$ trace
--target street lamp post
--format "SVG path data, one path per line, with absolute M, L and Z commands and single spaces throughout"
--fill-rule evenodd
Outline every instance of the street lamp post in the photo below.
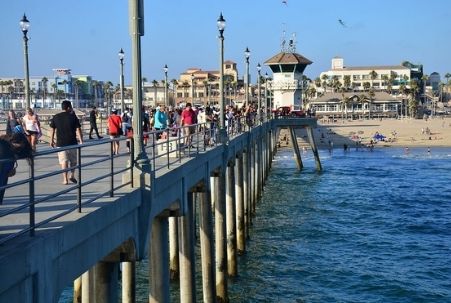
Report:
M 245 98 L 246 106 L 249 106 L 249 62 L 250 52 L 247 46 L 246 49 L 244 53 L 245 54 L 246 70 L 245 89 Z
M 266 114 L 266 118 L 270 118 L 269 117 L 271 110 L 270 106 L 268 106 L 268 79 L 269 77 L 266 71 L 264 78 L 265 76 L 265 94 L 264 92 L 265 100 Z
M 164 97 L 165 107 L 168 107 L 169 103 L 168 100 L 168 67 L 166 63 L 164 67 L 163 68 L 163 69 L 165 76 L 165 82 L 164 93 Z
M 28 39 L 27 34 L 30 23 L 25 14 L 24 14 L 21 20 L 20 21 L 20 27 L 23 33 L 24 49 L 24 58 L 25 80 L 25 90 L 26 108 L 30 108 L 31 106 L 30 91 L 29 76 L 29 72 L 28 51 Z
M 121 114 L 123 114 L 125 110 L 124 97 L 124 72 L 123 68 L 124 64 L 124 59 L 125 55 L 123 49 L 121 48 L 118 54 L 120 62 L 120 86 L 121 104 Z
M 220 139 L 223 144 L 226 139 L 225 127 L 224 110 L 224 37 L 223 33 L 225 28 L 226 23 L 223 17 L 222 12 L 217 21 L 217 26 L 219 31 L 220 53 L 220 70 L 219 93 L 220 116 Z
M 261 118 L 262 113 L 261 96 L 261 86 L 260 82 L 261 74 L 261 66 L 259 62 L 257 65 L 257 70 L 258 74 L 257 81 L 258 99 L 258 109 L 257 114 L 258 112 L 259 121 L 262 121 L 262 116 Z
M 195 77 L 194 74 L 191 74 L 191 89 L 192 103 L 193 108 L 194 106 L 194 81 Z

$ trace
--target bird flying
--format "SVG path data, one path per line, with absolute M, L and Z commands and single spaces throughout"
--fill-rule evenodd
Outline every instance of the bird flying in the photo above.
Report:
M 338 19 L 339 24 L 346 28 L 347 27 L 343 20 L 342 19 Z
M 282 0 L 282 3 L 286 5 L 287 5 L 287 0 Z

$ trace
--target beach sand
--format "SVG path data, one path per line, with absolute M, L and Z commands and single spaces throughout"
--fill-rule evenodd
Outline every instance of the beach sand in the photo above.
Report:
M 318 126 L 314 131 L 315 140 L 319 148 L 326 148 L 326 150 L 332 142 L 334 148 L 342 148 L 346 144 L 350 147 L 355 147 L 357 141 L 361 141 L 362 145 L 368 145 L 371 140 L 375 141 L 374 147 L 442 147 L 451 147 L 451 118 L 444 118 L 441 117 L 427 120 L 421 119 L 386 119 L 380 120 L 376 119 L 370 120 L 339 121 L 332 123 L 325 123 L 318 120 Z M 297 131 L 298 140 L 301 146 L 306 146 L 307 137 L 305 131 Z M 385 137 L 384 141 L 377 141 L 372 138 L 377 132 Z M 287 129 L 281 132 L 281 139 L 286 135 L 289 137 Z M 283 140 L 281 146 L 287 146 Z

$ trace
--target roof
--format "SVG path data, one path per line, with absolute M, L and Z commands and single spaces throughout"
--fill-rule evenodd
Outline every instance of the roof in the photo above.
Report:
M 331 69 L 334 70 L 397 70 L 401 69 L 408 70 L 410 69 L 406 67 L 401 65 L 393 65 L 391 66 L 368 66 L 350 67 L 345 67 L 337 69 Z
M 265 61 L 266 66 L 267 65 L 286 64 L 297 64 L 308 65 L 313 63 L 313 62 L 301 55 L 297 53 L 292 53 L 282 52 Z
M 343 98 L 342 93 L 334 92 L 336 93 L 327 93 L 317 98 L 312 100 L 312 102 L 316 103 L 317 102 L 340 102 Z M 400 101 L 394 96 L 393 96 L 386 92 L 381 91 L 379 92 L 375 92 L 374 99 L 372 100 L 376 102 L 379 101 Z M 349 98 L 355 96 L 359 97 L 363 95 L 365 95 L 368 100 L 369 97 L 367 93 L 368 92 L 345 92 L 344 95 L 345 98 Z

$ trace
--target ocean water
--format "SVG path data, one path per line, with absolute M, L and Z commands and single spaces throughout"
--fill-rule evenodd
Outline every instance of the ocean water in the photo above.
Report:
M 412 148 L 407 154 L 403 149 L 387 148 L 370 151 L 345 151 L 336 149 L 332 154 L 326 151 L 320 152 L 323 168 L 323 172 L 316 172 L 312 153 L 303 154 L 304 169 L 300 172 L 296 169 L 292 151 L 283 149 L 276 154 L 272 170 L 265 186 L 262 200 L 258 203 L 245 256 L 239 256 L 239 276 L 229 281 L 229 292 L 230 302 L 445 302 L 451 302 L 451 148 L 432 148 L 429 154 L 425 148 Z M 137 270 L 137 302 L 147 302 L 148 290 L 148 264 L 144 261 L 139 263 Z M 197 301 L 202 302 L 200 279 L 200 267 L 197 273 Z M 171 287 L 171 302 L 178 302 L 177 286 L 175 282 Z M 70 302 L 71 290 L 68 289 L 60 302 Z
M 239 261 L 239 277 L 229 285 L 230 302 L 451 302 L 451 149 L 432 149 L 429 154 L 425 148 L 411 149 L 407 155 L 403 149 L 389 148 L 370 151 L 350 151 L 336 150 L 332 153 L 320 152 L 324 171 L 320 173 L 315 172 L 311 153 L 304 156 L 305 170 L 297 172 L 291 151 L 278 152 L 252 227 L 247 253 Z

